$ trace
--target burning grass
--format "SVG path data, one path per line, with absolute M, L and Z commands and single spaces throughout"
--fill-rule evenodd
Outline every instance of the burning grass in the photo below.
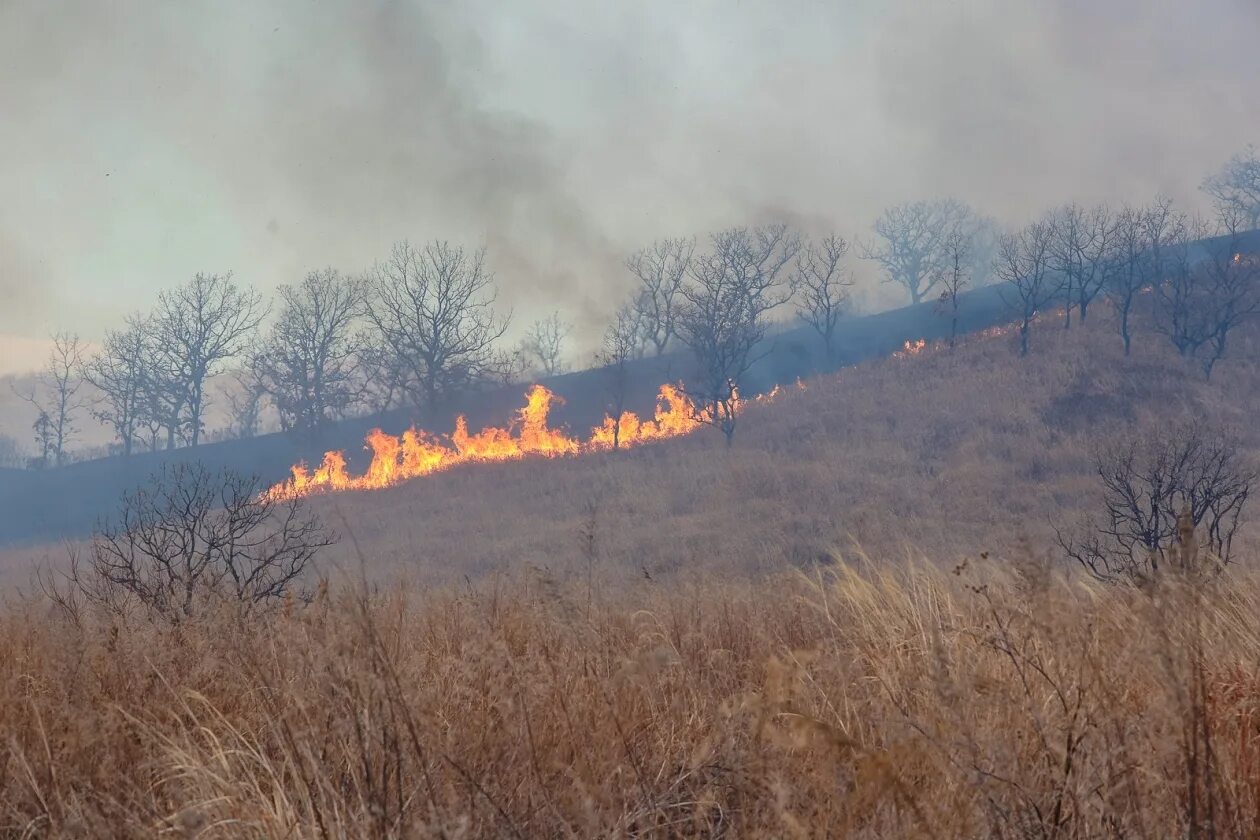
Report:
M 730 836 L 1245 836 L 1260 821 L 1260 578 L 1236 574 L 1205 585 L 1170 581 L 1156 589 L 1105 588 L 1055 572 L 1045 561 L 1029 557 L 1003 564 L 977 559 L 951 572 L 926 564 L 875 566 L 859 559 L 822 576 L 779 578 L 770 585 L 560 582 L 538 573 L 454 592 L 323 590 L 313 603 L 244 621 L 232 613 L 205 614 L 171 631 L 139 620 L 65 615 L 33 600 L 13 607 L 0 621 L 0 715 L 7 736 L 0 748 L 0 825 L 13 836 L 385 837 Z
M 519 410 L 512 427 L 488 427 L 475 434 L 469 432 L 464 416 L 459 416 L 448 440 L 413 426 L 397 437 L 375 428 L 368 434 L 364 446 L 374 454 L 365 474 L 353 477 L 347 472 L 344 452 L 328 451 L 319 467 L 311 471 L 304 463 L 293 466 L 291 478 L 270 488 L 266 494 L 276 499 L 299 497 L 319 493 L 382 489 L 468 463 L 513 461 L 528 457 L 553 457 L 626 448 L 693 433 L 704 426 L 697 407 L 679 385 L 662 384 L 653 420 L 641 420 L 634 412 L 626 411 L 616 418 L 610 416 L 583 441 L 570 436 L 566 431 L 548 426 L 551 405 L 559 399 L 546 387 L 536 383 L 527 392 L 525 406 Z

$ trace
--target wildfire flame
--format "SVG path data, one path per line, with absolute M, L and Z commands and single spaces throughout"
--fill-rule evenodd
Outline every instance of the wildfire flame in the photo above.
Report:
M 320 493 L 384 488 L 467 463 L 515 460 L 529 456 L 556 457 L 635 446 L 653 441 L 690 434 L 703 425 L 697 407 L 679 386 L 664 384 L 659 391 L 654 417 L 647 421 L 628 411 L 621 414 L 619 423 L 610 416 L 583 441 L 568 436 L 565 431 L 547 426 L 551 407 L 562 400 L 547 388 L 537 383 L 526 393 L 526 404 L 517 413 L 515 422 L 510 428 L 488 427 L 475 434 L 469 432 L 465 417 L 459 416 L 448 440 L 413 426 L 397 437 L 376 428 L 365 437 L 365 448 L 372 452 L 372 461 L 363 475 L 350 475 L 343 451 L 328 451 L 319 466 L 312 470 L 301 462 L 291 468 L 291 477 L 265 491 L 268 498 L 283 499 Z

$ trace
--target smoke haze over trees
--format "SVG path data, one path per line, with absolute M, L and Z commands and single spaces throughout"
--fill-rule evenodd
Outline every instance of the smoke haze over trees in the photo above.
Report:
M 0 87 L 0 106 L 21 131 L 7 134 L 0 177 L 12 190 L 0 214 L 0 333 L 18 350 L 2 361 L 6 370 L 34 369 L 45 354 L 43 338 L 65 328 L 94 344 L 141 301 L 207 267 L 227 272 L 265 292 L 305 276 L 312 266 L 366 266 L 405 236 L 487 245 L 506 307 L 518 311 L 522 328 L 566 300 L 575 346 L 594 349 L 628 280 L 620 266 L 626 255 L 659 238 L 786 219 L 812 236 L 863 232 L 884 207 L 951 195 L 1009 224 L 1062 201 L 1137 201 L 1164 192 L 1187 206 L 1205 202 L 1198 185 L 1260 132 L 1250 90 L 1260 73 L 1260 8 L 1248 0 L 1211 0 L 1205 3 L 1016 4 L 984 0 L 944 8 L 906 2 L 837 5 L 750 3 L 727 15 L 716 4 L 493 4 L 266 4 L 57 6 L 20 0 L 0 10 L 0 69 L 18 84 Z M 866 293 L 892 302 L 893 288 Z

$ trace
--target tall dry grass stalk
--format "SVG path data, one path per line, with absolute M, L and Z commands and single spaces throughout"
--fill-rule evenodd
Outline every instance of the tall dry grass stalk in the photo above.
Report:
M 74 620 L 36 600 L 14 605 L 0 620 L 0 832 L 13 836 L 341 837 L 904 836 L 940 837 L 1253 836 L 1260 823 L 1260 578 L 1236 573 L 1209 582 L 1168 579 L 1145 591 L 1069 578 L 1036 559 L 1010 566 L 979 559 L 945 572 L 927 564 L 882 568 L 860 559 L 826 575 L 756 584 L 660 585 L 647 581 L 615 595 L 581 581 L 570 588 L 540 575 L 457 592 L 363 591 L 335 586 L 313 602 L 242 621 L 233 613 L 207 614 L 174 628 L 85 614 Z

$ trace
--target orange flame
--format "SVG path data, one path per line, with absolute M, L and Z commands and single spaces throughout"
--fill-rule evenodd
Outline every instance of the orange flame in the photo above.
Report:
M 488 427 L 474 434 L 469 432 L 465 417 L 458 417 L 449 441 L 413 426 L 397 437 L 373 428 L 365 438 L 365 448 L 372 452 L 372 460 L 363 476 L 351 476 L 347 471 L 344 453 L 330 450 L 315 471 L 300 463 L 291 468 L 291 478 L 268 489 L 264 495 L 277 499 L 348 490 L 380 489 L 469 462 L 514 460 L 529 456 L 553 457 L 614 449 L 639 445 L 647 442 L 689 434 L 702 426 L 697 408 L 681 387 L 667 384 L 660 387 L 655 414 L 652 420 L 642 420 L 632 412 L 622 412 L 619 424 L 610 416 L 583 442 L 547 425 L 550 409 L 561 399 L 541 384 L 532 386 L 526 395 L 526 405 L 519 410 L 512 428 Z

